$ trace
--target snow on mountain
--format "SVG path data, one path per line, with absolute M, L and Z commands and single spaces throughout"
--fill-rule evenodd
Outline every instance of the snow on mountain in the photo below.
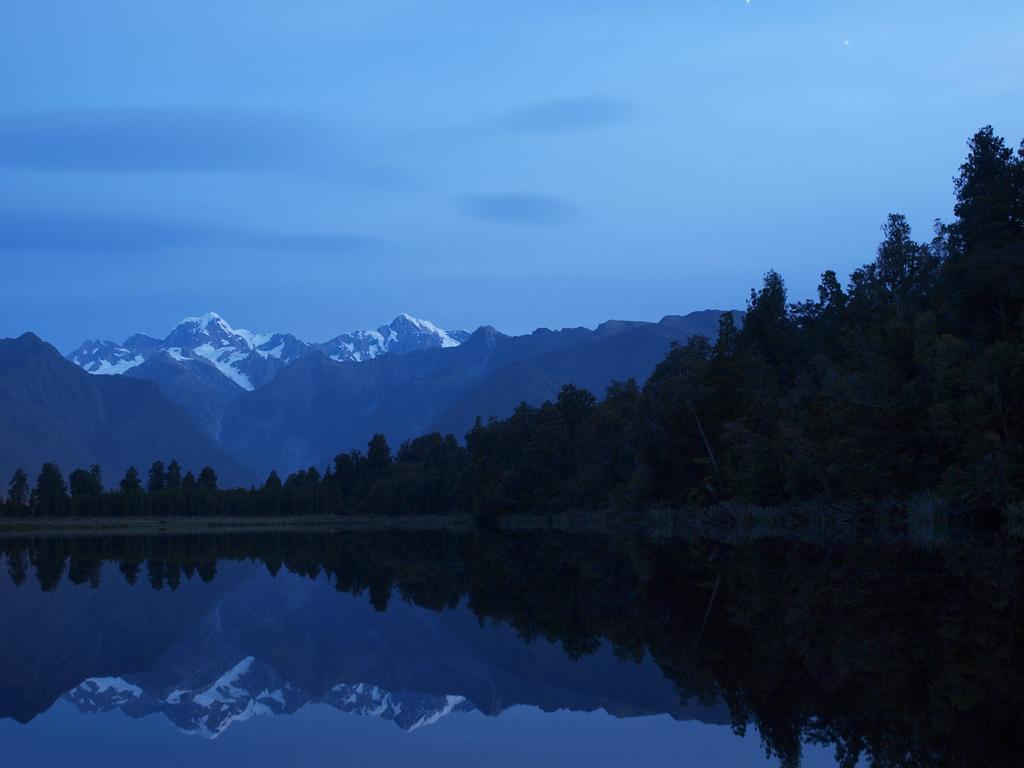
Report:
M 415 318 L 407 314 L 401 314 L 390 323 L 375 330 L 359 331 L 340 335 L 329 341 L 316 346 L 332 359 L 342 362 L 369 360 L 386 353 L 402 353 L 436 347 L 448 348 L 457 346 L 469 335 L 463 331 L 448 332 L 427 321 Z
M 407 691 L 399 692 L 387 691 L 377 686 L 360 683 L 335 685 L 320 701 L 347 713 L 379 717 L 393 722 L 404 730 L 411 731 L 434 724 L 442 718 L 454 712 L 470 712 L 475 708 L 464 696 L 426 694 Z
M 283 368 L 309 351 L 311 346 L 289 334 L 259 334 L 243 329 L 235 329 L 219 315 L 211 312 L 201 316 L 184 319 L 164 340 L 162 349 L 178 360 L 193 359 L 205 360 L 242 388 L 250 391 L 273 378 Z
M 90 373 L 100 375 L 119 375 L 145 362 L 145 357 L 126 347 L 113 342 L 96 340 L 85 342 L 67 358 Z
M 446 331 L 427 321 L 403 314 L 378 329 L 358 331 L 340 335 L 325 343 L 309 344 L 290 334 L 278 333 L 259 333 L 234 328 L 217 313 L 211 312 L 201 316 L 186 318 L 162 340 L 142 334 L 131 335 L 123 344 L 107 341 L 86 341 L 67 358 L 92 374 L 119 375 L 141 364 L 153 356 L 165 353 L 178 361 L 211 365 L 241 388 L 250 391 L 268 382 L 291 363 L 314 350 L 322 351 L 334 360 L 342 362 L 362 362 L 386 353 L 398 354 L 422 349 L 456 347 L 470 335 L 464 331 Z
M 238 680 L 249 672 L 255 659 L 250 655 L 226 672 L 209 687 L 192 697 L 192 702 L 203 707 L 208 707 L 215 703 L 231 703 L 248 694 L 246 690 L 236 686 Z
M 462 696 L 387 691 L 377 686 L 363 683 L 339 683 L 319 697 L 305 692 L 284 679 L 270 666 L 248 655 L 211 682 L 183 681 L 168 694 L 146 691 L 122 678 L 89 678 L 64 696 L 84 713 L 101 713 L 119 709 L 131 717 L 143 717 L 160 711 L 184 733 L 215 739 L 231 725 L 261 716 L 291 714 L 310 703 L 327 705 L 346 713 L 383 718 L 408 731 L 432 725 L 450 713 L 472 711 L 475 707 Z
M 124 705 L 143 695 L 142 689 L 118 677 L 98 677 L 85 680 L 77 688 L 83 697 L 98 698 L 102 697 L 111 707 Z

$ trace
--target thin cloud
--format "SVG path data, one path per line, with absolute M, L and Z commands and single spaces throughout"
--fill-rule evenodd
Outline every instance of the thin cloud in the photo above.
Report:
M 579 217 L 579 211 L 572 203 L 557 197 L 533 193 L 506 193 L 504 194 L 474 195 L 465 196 L 459 199 L 459 207 L 466 216 L 483 221 L 519 226 L 557 226 L 571 223 Z
M 315 120 L 268 110 L 225 108 L 165 107 L 139 108 L 72 109 L 0 114 L 0 167 L 65 172 L 253 172 L 283 170 L 306 166 L 335 154 L 329 130 Z
M 147 253 L 169 251 L 216 249 L 290 253 L 343 254 L 377 249 L 381 243 L 377 239 L 356 233 L 336 232 L 264 232 L 205 222 L 137 217 L 110 217 L 49 213 L 0 211 L 0 251 L 14 252 L 119 253 Z
M 497 124 L 500 129 L 510 132 L 552 134 L 592 130 L 626 122 L 635 116 L 635 109 L 626 102 L 598 97 L 584 97 L 544 101 L 525 106 L 507 113 L 498 120 Z

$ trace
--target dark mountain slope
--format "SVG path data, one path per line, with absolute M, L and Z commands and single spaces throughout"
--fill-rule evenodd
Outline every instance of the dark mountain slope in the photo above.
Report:
M 168 400 L 153 382 L 117 376 L 92 376 L 63 358 L 57 350 L 30 333 L 15 339 L 0 339 L 0 480 L 6 481 L 17 467 L 24 468 L 33 478 L 45 461 L 57 461 L 67 475 L 72 469 L 98 463 L 103 467 L 107 485 L 115 485 L 131 463 L 144 470 L 155 460 L 177 459 L 185 467 L 197 470 L 207 464 L 216 468 L 224 486 L 250 483 L 252 473 L 227 455 L 211 438 L 204 434 L 178 406 Z
M 288 472 L 311 465 L 322 465 L 337 453 L 365 444 L 375 432 L 383 432 L 396 442 L 422 433 L 458 397 L 488 372 L 489 359 L 505 337 L 486 327 L 477 331 L 461 346 L 378 358 L 371 361 L 338 363 L 317 352 L 297 361 L 268 385 L 241 398 L 222 423 L 221 442 L 232 455 L 264 474 L 273 469 Z
M 557 331 L 542 329 L 526 336 L 508 337 L 487 326 L 479 329 L 458 347 L 428 350 L 356 363 L 338 363 L 316 354 L 297 361 L 266 386 L 239 399 L 224 420 L 221 432 L 222 445 L 235 457 L 264 474 L 273 469 L 288 472 L 311 465 L 323 467 L 336 453 L 363 447 L 374 433 L 384 433 L 393 446 L 441 425 L 462 436 L 477 414 L 503 413 L 524 399 L 533 403 L 554 395 L 562 384 L 570 381 L 593 388 L 600 395 L 611 380 L 646 377 L 675 340 L 682 341 L 696 333 L 714 334 L 720 312 L 709 311 L 682 318 L 668 318 L 660 323 L 609 322 L 594 330 L 580 328 Z
M 461 437 L 471 428 L 476 416 L 506 418 L 522 402 L 537 405 L 554 398 L 563 385 L 571 383 L 590 390 L 600 397 L 611 382 L 633 378 L 642 384 L 668 352 L 673 342 L 683 342 L 691 336 L 700 334 L 715 338 L 720 311 L 707 311 L 682 317 L 670 316 L 657 323 L 624 323 L 612 321 L 599 327 L 593 340 L 505 366 L 470 391 L 432 423 L 431 428 Z
M 179 360 L 166 353 L 159 353 L 140 365 L 127 371 L 124 376 L 154 381 L 168 398 L 182 407 L 202 430 L 215 439 L 219 436 L 221 421 L 231 405 L 243 394 L 244 390 L 205 359 L 199 358 Z

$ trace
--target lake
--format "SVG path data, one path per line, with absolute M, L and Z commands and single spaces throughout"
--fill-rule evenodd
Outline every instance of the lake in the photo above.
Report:
M 23 534 L 0 539 L 5 565 L 0 580 L 0 739 L 7 764 L 105 766 L 133 760 L 151 766 L 211 765 L 690 766 L 1018 765 L 1024 736 L 1024 682 L 1020 602 L 1024 549 L 1000 531 L 944 532 L 926 535 L 845 529 L 766 534 L 732 531 L 669 536 L 543 530 L 454 533 L 446 531 L 261 532 L 67 536 Z

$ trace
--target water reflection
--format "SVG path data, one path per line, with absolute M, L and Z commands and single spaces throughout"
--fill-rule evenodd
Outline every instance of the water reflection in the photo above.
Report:
M 853 535 L 817 541 L 782 538 L 739 540 L 622 538 L 550 532 L 458 535 L 436 532 L 366 532 L 17 539 L 0 540 L 10 577 L 2 581 L 0 716 L 28 722 L 62 702 L 85 714 L 117 713 L 135 719 L 158 713 L 182 732 L 213 739 L 254 718 L 325 710 L 360 715 L 409 732 L 527 706 L 542 711 L 606 712 L 617 721 L 656 714 L 683 723 L 755 728 L 766 749 L 784 764 L 796 764 L 821 743 L 843 764 L 912 765 L 1018 765 L 1023 735 L 1019 594 L 1024 556 L 998 534 L 966 534 L 936 547 Z

